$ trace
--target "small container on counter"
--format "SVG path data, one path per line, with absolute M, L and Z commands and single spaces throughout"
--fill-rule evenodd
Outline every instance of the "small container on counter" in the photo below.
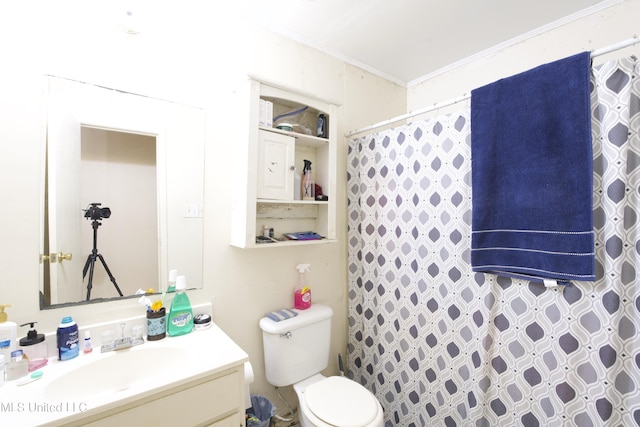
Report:
M 85 331 L 84 336 L 83 352 L 86 354 L 92 352 L 93 348 L 92 346 L 91 333 L 90 331 Z
M 147 341 L 153 341 L 162 339 L 166 337 L 166 311 L 164 306 L 157 311 L 147 311 L 146 315 L 147 319 Z
M 199 314 L 194 317 L 194 327 L 196 331 L 206 330 L 206 329 L 210 328 L 212 324 L 212 320 L 210 315 L 206 314 L 202 313 L 204 314 Z
M 12 352 L 11 355 L 11 362 L 7 365 L 6 380 L 15 380 L 23 377 L 28 375 L 28 360 L 24 356 L 23 351 L 19 349 Z

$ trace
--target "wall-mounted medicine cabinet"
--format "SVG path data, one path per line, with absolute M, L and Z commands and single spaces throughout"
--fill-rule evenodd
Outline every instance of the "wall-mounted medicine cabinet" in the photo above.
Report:
M 328 243 L 336 241 L 336 166 L 337 106 L 327 101 L 253 79 L 249 79 L 236 91 L 237 109 L 245 113 L 240 129 L 234 133 L 236 175 L 234 181 L 231 244 L 240 248 L 271 247 Z M 304 193 L 303 176 L 305 161 L 310 162 L 313 180 L 323 197 Z M 307 240 L 305 235 L 296 241 L 286 237 L 292 234 L 310 232 L 323 237 Z M 318 127 L 318 117 L 325 124 Z

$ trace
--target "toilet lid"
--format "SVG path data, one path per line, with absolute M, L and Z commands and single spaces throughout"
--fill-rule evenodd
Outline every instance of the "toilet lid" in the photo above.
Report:
M 305 390 L 305 400 L 309 408 L 316 417 L 329 424 L 342 427 L 360 427 L 368 425 L 375 419 L 378 409 L 377 399 L 366 389 L 359 384 L 344 377 L 333 376 L 308 386 Z

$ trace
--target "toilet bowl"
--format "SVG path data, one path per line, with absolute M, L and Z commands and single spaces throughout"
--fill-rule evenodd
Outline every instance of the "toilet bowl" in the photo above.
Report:
M 299 401 L 299 421 L 303 427 L 383 427 L 383 411 L 379 402 L 372 393 L 359 384 L 344 377 L 335 376 L 325 377 L 318 374 L 293 385 Z

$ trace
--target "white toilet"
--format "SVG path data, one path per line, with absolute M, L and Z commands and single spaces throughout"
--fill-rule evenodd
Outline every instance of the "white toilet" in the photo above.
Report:
M 295 317 L 277 322 L 265 317 L 260 320 L 260 326 L 263 332 L 263 338 L 266 378 L 269 383 L 277 387 L 293 385 L 299 401 L 299 421 L 303 427 L 376 427 L 383 426 L 383 410 L 375 396 L 360 384 L 340 376 L 325 377 L 319 373 L 328 366 L 331 332 L 331 318 L 333 313 L 330 307 L 316 304 L 306 310 L 296 310 L 299 314 Z

